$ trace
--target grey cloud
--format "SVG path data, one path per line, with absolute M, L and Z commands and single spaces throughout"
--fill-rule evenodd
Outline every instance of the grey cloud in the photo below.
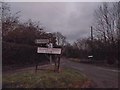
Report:
M 72 42 L 77 39 L 81 37 L 84 37 L 88 35 L 90 30 L 89 31 L 91 24 L 92 26 L 93 18 L 93 13 L 95 9 L 100 3 L 91 2 L 83 3 L 82 2 L 76 3 L 65 3 L 60 2 L 56 3 L 48 2 L 45 3 L 41 2 L 31 3 L 27 2 L 29 3 L 10 3 L 12 8 L 12 12 L 15 12 L 20 10 L 22 11 L 21 13 L 22 17 L 21 17 L 23 21 L 28 19 L 30 18 L 34 20 L 35 21 L 40 21 L 46 29 L 46 31 L 53 32 L 58 32 L 56 31 L 63 33 L 63 35 L 65 35 L 70 42 Z

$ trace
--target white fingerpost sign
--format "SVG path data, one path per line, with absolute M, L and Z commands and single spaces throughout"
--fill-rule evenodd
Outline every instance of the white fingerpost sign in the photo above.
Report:
M 50 63 L 52 64 L 52 55 L 51 54 L 59 54 L 57 55 L 61 54 L 61 50 L 62 52 L 61 48 L 53 48 L 53 43 L 50 43 L 50 39 L 36 39 L 35 43 L 40 44 L 47 44 L 47 48 L 45 47 L 38 47 L 37 49 L 37 53 L 50 54 Z
M 48 48 L 38 47 L 37 49 L 37 53 L 41 53 L 54 54 L 61 54 L 61 48 Z
M 88 58 L 93 58 L 93 55 L 89 55 L 91 56 L 88 56 Z
M 44 44 L 49 43 L 49 39 L 37 39 L 36 38 L 35 43 L 40 44 Z

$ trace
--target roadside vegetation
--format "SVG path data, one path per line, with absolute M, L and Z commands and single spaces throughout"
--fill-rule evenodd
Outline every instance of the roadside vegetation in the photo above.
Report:
M 19 11 L 15 13 L 11 13 L 11 8 L 9 4 L 10 3 L 2 3 L 2 8 L 0 8 L 1 9 L 2 9 L 2 43 L 2 63 L 3 67 L 5 66 L 16 65 L 14 66 L 20 65 L 22 66 L 26 64 L 33 64 L 40 63 L 44 61 L 48 61 L 48 58 L 44 55 L 46 54 L 37 54 L 37 48 L 38 46 L 45 47 L 47 46 L 43 44 L 36 44 L 35 41 L 37 39 L 51 39 L 51 43 L 53 43 L 53 46 L 57 46 L 56 43 L 57 41 L 58 45 L 64 46 L 66 41 L 66 37 L 59 32 L 49 33 L 45 31 L 45 27 L 38 22 L 40 21 L 37 21 L 35 22 L 30 19 L 29 20 L 25 22 L 21 22 L 20 11 Z
M 33 62 L 32 60 L 34 59 L 37 61 L 39 57 L 36 53 L 36 48 L 34 47 L 39 46 L 35 44 L 35 40 L 38 39 L 47 39 L 51 38 L 53 40 L 51 40 L 54 46 L 57 44 L 61 46 L 63 49 L 62 55 L 66 57 L 71 58 L 88 59 L 88 56 L 93 56 L 94 61 L 101 61 L 105 62 L 109 64 L 113 64 L 115 63 L 119 64 L 119 59 L 118 61 L 120 50 L 119 48 L 120 44 L 120 2 L 114 2 L 109 3 L 105 2 L 106 3 L 102 3 L 96 9 L 94 13 L 94 23 L 92 27 L 90 28 L 90 32 L 91 32 L 89 36 L 85 38 L 79 38 L 72 44 L 71 45 L 68 41 L 67 43 L 66 37 L 63 34 L 59 32 L 49 33 L 45 32 L 45 27 L 42 27 L 44 26 L 40 24 L 40 21 L 33 22 L 30 18 L 27 22 L 21 22 L 20 19 L 20 11 L 17 12 L 13 14 L 12 12 L 11 14 L 11 9 L 8 3 L 2 3 L 2 39 L 3 49 L 2 47 L 3 54 L 2 59 L 3 57 L 3 65 L 16 64 L 18 64 L 16 59 L 20 58 L 20 56 L 22 56 L 20 60 L 17 61 L 26 61 L 23 63 L 28 63 L 28 61 Z M 27 53 L 26 51 L 27 49 L 25 49 L 28 44 L 28 51 Z M 43 54 L 41 57 L 42 58 L 46 58 Z M 31 46 L 30 48 L 29 46 L 30 44 Z M 43 47 L 46 45 L 42 45 Z M 25 57 L 23 57 L 23 53 L 24 55 Z M 31 57 L 26 57 L 28 56 L 30 56 Z
M 35 74 L 35 70 L 34 69 L 30 70 L 32 69 L 25 69 L 21 71 L 19 70 L 18 72 L 6 73 L 3 75 L 3 88 L 78 88 L 85 87 L 87 88 L 91 87 L 92 83 L 90 80 L 88 80 L 86 76 L 82 75 L 79 71 L 69 68 L 65 68 L 61 69 L 60 73 L 57 73 L 53 72 L 52 67 L 48 67 L 47 65 L 46 69 L 44 66 L 44 69 L 38 70 Z
M 120 47 L 119 49 L 120 43 L 120 2 L 111 2 L 109 3 L 105 2 L 103 3 L 97 7 L 94 13 L 94 21 L 93 25 L 89 28 L 89 32 L 90 32 L 89 36 L 85 38 L 79 38 L 71 45 L 72 44 L 67 44 L 65 48 L 65 50 L 66 50 L 64 54 L 68 57 L 71 58 L 87 59 L 89 59 L 88 56 L 93 56 L 92 60 L 105 63 L 108 64 L 115 64 L 119 66 L 120 66 L 119 60 L 120 56 L 119 54 L 120 52 Z

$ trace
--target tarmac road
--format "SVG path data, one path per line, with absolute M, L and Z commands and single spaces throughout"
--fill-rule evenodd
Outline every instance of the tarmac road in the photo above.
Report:
M 64 58 L 64 59 L 61 60 L 61 66 L 68 67 L 70 67 L 78 70 L 84 74 L 91 80 L 95 83 L 95 88 L 117 88 L 119 87 L 120 89 L 119 85 L 120 87 L 120 83 L 118 83 L 118 73 L 120 73 L 120 71 L 113 69 L 103 67 L 91 65 L 82 63 L 72 62 L 74 61 L 69 61 L 69 60 Z

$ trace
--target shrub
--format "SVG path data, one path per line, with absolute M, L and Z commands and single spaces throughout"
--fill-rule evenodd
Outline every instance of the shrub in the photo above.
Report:
M 11 43 L 7 42 L 3 42 L 2 45 L 2 58 L 3 60 L 2 61 L 3 65 L 7 65 L 18 64 L 16 65 L 23 64 L 33 64 L 37 62 L 38 64 L 38 62 L 42 62 L 44 60 L 48 60 L 44 54 L 37 54 L 37 46 L 33 46 L 21 44 Z

